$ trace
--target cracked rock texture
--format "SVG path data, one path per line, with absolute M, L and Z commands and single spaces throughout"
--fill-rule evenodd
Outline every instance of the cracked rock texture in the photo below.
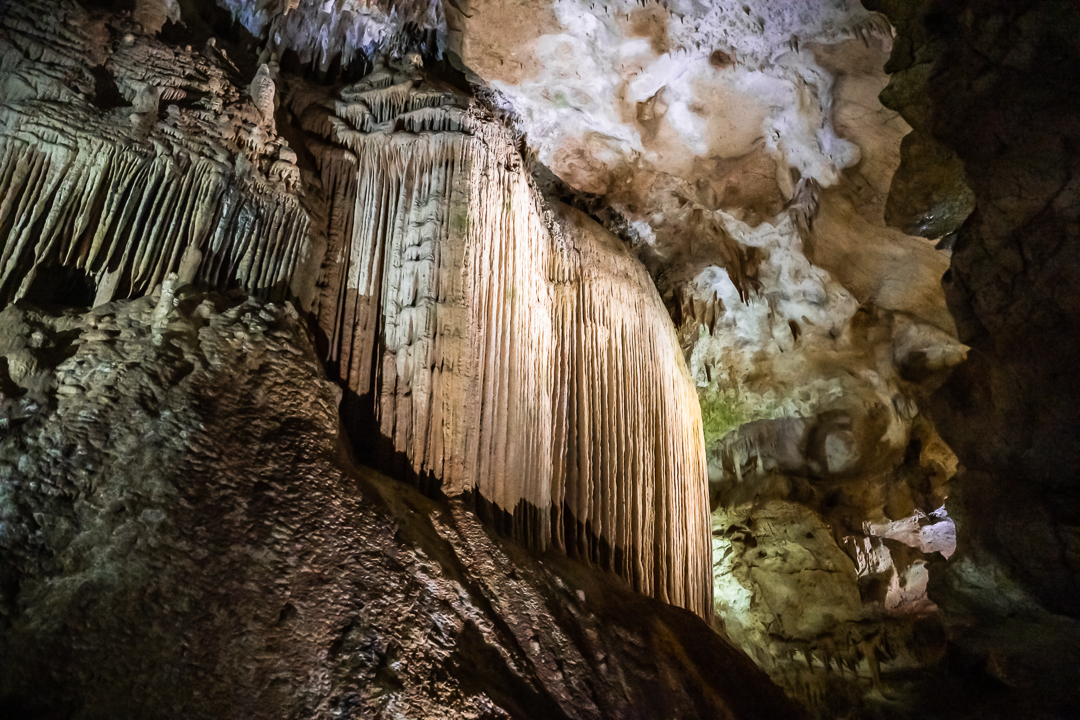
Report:
M 512 543 L 496 540 L 461 502 L 433 502 L 402 485 L 349 463 L 336 416 L 340 391 L 324 379 L 306 331 L 291 307 L 180 290 L 170 281 L 151 297 L 102 305 L 89 312 L 47 313 L 22 304 L 0 313 L 3 392 L 0 449 L 0 705 L 7 717 L 261 717 L 594 718 L 604 717 L 797 718 L 796 710 L 750 661 L 690 613 L 632 593 L 615 577 L 558 557 L 537 558 Z

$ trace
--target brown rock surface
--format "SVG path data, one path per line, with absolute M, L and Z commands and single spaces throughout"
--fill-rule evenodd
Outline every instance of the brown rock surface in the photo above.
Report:
M 945 288 L 962 340 L 972 346 L 971 361 L 942 388 L 935 408 L 940 425 L 971 477 L 970 493 L 999 497 L 971 516 L 970 532 L 1006 561 L 1051 609 L 1080 614 L 1080 557 L 1074 535 L 1080 521 L 1077 472 L 1080 467 L 1080 382 L 1078 376 L 1080 307 L 1075 289 L 1080 281 L 1080 188 L 1077 183 L 1080 106 L 1073 95 L 1059 90 L 1080 77 L 1080 56 L 1070 34 L 1080 23 L 1076 8 L 1064 2 L 1024 2 L 1007 10 L 998 3 L 968 2 L 961 8 L 929 6 L 908 19 L 916 48 L 893 58 L 898 83 L 913 83 L 921 61 L 934 67 L 933 77 L 910 92 L 922 101 L 899 106 L 906 115 L 924 116 L 924 130 L 955 149 L 964 163 L 977 202 L 976 211 L 959 231 Z M 1056 528 L 1030 546 L 1027 534 L 1007 532 L 1002 521 L 1019 509 L 1041 518 L 1033 526 Z
M 781 685 L 821 717 L 1061 717 L 1080 707 L 1078 423 L 1078 116 L 1076 98 L 1061 93 L 1080 76 L 1078 9 L 1062 0 L 856 3 L 852 0 L 476 1 L 239 0 L 30 0 L 0 6 L 0 309 L 16 300 L 98 309 L 42 312 L 22 305 L 0 315 L 1 462 L 0 658 L 9 707 L 67 714 L 157 715 L 334 714 L 477 717 L 728 716 L 750 707 L 719 671 L 745 672 L 691 617 L 624 591 L 611 569 L 634 589 L 711 617 Z M 342 460 L 333 391 L 320 378 L 320 363 L 341 388 L 342 422 L 355 456 L 425 490 L 429 500 Z M 174 291 L 187 283 L 296 303 L 302 316 L 254 300 Z M 709 599 L 706 466 L 711 491 L 714 606 Z M 314 359 L 300 326 L 316 333 Z
M 9 717 L 244 717 L 647 718 L 783 718 L 799 714 L 750 662 L 691 613 L 634 594 L 616 577 L 555 556 L 534 557 L 512 543 L 496 540 L 460 502 L 437 502 L 347 461 L 336 414 L 338 390 L 324 379 L 305 331 L 291 307 L 172 289 L 170 281 L 151 298 L 103 305 L 90 312 L 50 314 L 22 305 L 0 313 L 0 355 L 6 368 L 0 455 L 0 705 Z

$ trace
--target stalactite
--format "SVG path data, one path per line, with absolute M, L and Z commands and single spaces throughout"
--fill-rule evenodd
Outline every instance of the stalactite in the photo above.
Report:
M 162 47 L 146 37 L 126 36 L 100 60 L 129 105 L 102 111 L 90 99 L 94 84 L 75 35 L 55 60 L 83 89 L 63 90 L 49 77 L 0 108 L 0 304 L 26 295 L 57 266 L 85 274 L 97 302 L 146 293 L 170 276 L 277 298 L 304 282 L 320 288 L 316 314 L 328 340 L 328 364 L 344 381 L 346 423 L 390 463 L 451 495 L 473 494 L 497 527 L 537 549 L 556 548 L 619 573 L 637 589 L 711 617 L 706 479 L 698 403 L 667 315 L 645 270 L 610 236 L 571 214 L 550 212 L 529 181 L 512 135 L 460 92 L 424 79 L 417 57 L 405 57 L 398 68 L 383 64 L 333 98 L 311 87 L 279 99 L 295 114 L 321 167 L 323 196 L 328 200 L 326 261 L 315 284 L 306 273 L 316 235 L 298 194 L 296 156 L 274 132 L 272 110 L 279 96 L 268 64 L 244 92 L 231 84 L 237 68 L 212 44 L 203 53 Z M 33 12 L 24 8 L 0 20 L 14 41 L 44 53 L 50 46 Z
M 415 476 L 434 478 L 447 495 L 474 493 L 494 508 L 496 525 L 538 550 L 554 547 L 618 573 L 637 589 L 711 618 L 711 571 L 706 473 L 699 406 L 673 328 L 645 269 L 620 243 L 594 223 L 567 210 L 552 215 L 531 186 L 508 133 L 449 91 L 431 90 L 415 80 L 388 82 L 382 77 L 343 91 L 341 100 L 297 108 L 306 128 L 317 129 L 329 145 L 313 143 L 331 201 L 329 244 L 319 318 L 330 339 L 331 358 L 356 402 L 346 422 L 362 423 L 367 415 L 384 441 L 384 460 L 404 457 Z
M 96 303 L 148 293 L 173 272 L 220 289 L 237 287 L 269 299 L 295 298 L 310 265 L 319 262 L 310 231 L 310 217 L 301 203 L 295 153 L 271 129 L 275 88 L 270 69 L 264 65 L 252 86 L 260 97 L 252 99 L 231 84 L 237 67 L 210 42 L 203 52 L 169 47 L 150 36 L 128 33 L 104 50 L 99 38 L 121 28 L 109 27 L 74 3 L 57 16 L 28 1 L 0 12 L 0 45 L 7 49 L 0 85 L 5 93 L 0 110 L 0 306 L 26 296 L 49 299 L 55 270 L 83 275 L 91 294 L 79 302 Z M 101 105 L 94 73 L 106 75 L 119 99 Z
M 203 261 L 196 277 L 213 287 L 237 286 L 267 297 L 284 297 L 298 260 L 298 246 L 306 236 L 308 217 L 294 197 L 262 195 L 238 182 L 228 167 L 202 157 L 185 163 L 135 147 L 96 141 L 67 146 L 30 144 L 15 134 L 0 135 L 0 302 L 5 303 L 27 295 L 40 269 L 53 265 L 77 268 L 95 280 L 99 302 L 144 294 L 180 268 L 181 257 L 188 248 L 200 251 Z

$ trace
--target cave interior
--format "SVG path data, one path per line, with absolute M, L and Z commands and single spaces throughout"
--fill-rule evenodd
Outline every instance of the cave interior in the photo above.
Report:
M 0 0 L 0 717 L 22 718 L 925 719 L 1080 718 L 1080 94 L 1080 4 L 1056 0 Z

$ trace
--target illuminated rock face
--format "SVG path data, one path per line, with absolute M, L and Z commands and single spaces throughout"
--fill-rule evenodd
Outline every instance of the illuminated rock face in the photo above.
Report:
M 747 657 L 690 613 L 630 591 L 618 577 L 551 554 L 542 559 L 489 532 L 463 502 L 429 500 L 404 484 L 350 463 L 336 411 L 341 389 L 325 379 L 304 322 L 289 305 L 261 302 L 244 295 L 208 293 L 167 285 L 149 297 L 54 313 L 12 306 L 0 312 L 0 705 L 4 717 L 169 718 L 532 718 L 726 718 L 774 720 L 801 716 Z
M 804 247 L 822 231 L 817 223 L 805 242 L 790 216 L 752 228 L 722 213 L 722 231 L 754 258 L 753 289 L 742 295 L 725 269 L 712 265 L 684 284 L 673 284 L 669 301 L 700 392 L 713 502 L 713 553 L 716 607 L 726 631 L 795 695 L 827 713 L 860 704 L 859 694 L 886 673 L 925 662 L 911 641 L 913 630 L 937 610 L 926 596 L 926 561 L 935 552 L 950 554 L 954 544 L 939 536 L 953 525 L 942 509 L 957 462 L 918 407 L 919 398 L 967 353 L 951 334 L 916 315 L 934 304 L 913 304 L 904 312 L 860 304 L 830 273 L 808 261 Z
M 899 24 L 846 0 L 610 2 L 270 0 L 137 0 L 125 11 L 42 0 L 3 8 L 0 51 L 0 306 L 18 300 L 86 306 L 196 284 L 293 302 L 316 335 L 318 352 L 343 392 L 341 410 L 356 454 L 434 494 L 470 499 L 490 525 L 541 552 L 553 549 L 616 572 L 637 590 L 710 616 L 791 694 L 823 717 L 880 713 L 912 677 L 938 690 L 957 657 L 1010 688 L 1033 684 L 1029 653 L 1013 651 L 1012 620 L 987 649 L 957 633 L 1019 614 L 1046 628 L 1040 605 L 1075 612 L 1075 497 L 1061 470 L 1076 467 L 1071 379 L 1075 318 L 1074 115 L 1042 82 L 1017 82 L 1014 71 L 1067 79 L 1072 47 L 1052 19 L 1070 15 L 1050 1 L 1009 12 L 972 0 L 940 12 L 916 3 L 866 2 Z M 152 342 L 170 344 L 167 301 L 150 321 Z M 958 498 L 953 477 L 959 468 L 980 490 Z M 961 28 L 979 52 L 945 51 Z M 8 374 L 25 377 L 34 364 L 16 350 Z M 19 394 L 18 383 L 0 373 L 0 393 Z
M 951 550 L 951 521 L 942 509 L 956 461 L 918 405 L 965 356 L 939 286 L 950 260 L 933 242 L 886 227 L 888 200 L 908 124 L 877 100 L 888 79 L 881 69 L 892 47 L 889 23 L 851 2 L 668 4 L 555 2 L 522 9 L 495 0 L 449 9 L 450 46 L 465 70 L 495 90 L 539 160 L 636 246 L 671 314 L 699 393 L 712 490 L 716 610 L 728 633 L 795 695 L 822 710 L 856 706 L 883 673 L 922 666 L 927 657 L 908 640 L 935 609 L 926 594 L 928 557 Z M 971 211 L 961 202 L 951 210 L 950 231 Z M 946 226 L 928 223 L 921 235 Z
M 473 492 L 511 534 L 540 551 L 553 547 L 619 573 L 636 589 L 711 618 L 707 488 L 699 409 L 670 323 L 645 268 L 608 232 L 568 209 L 552 211 L 531 185 L 509 135 L 462 93 L 423 84 L 418 56 L 408 56 L 395 71 L 383 66 L 329 100 L 299 83 L 290 107 L 309 138 L 328 200 L 324 206 L 303 191 L 319 181 L 301 175 L 295 151 L 278 135 L 276 67 L 260 62 L 244 93 L 232 84 L 236 70 L 223 49 L 208 41 L 202 52 L 177 53 L 143 34 L 127 33 L 114 53 L 100 49 L 101 72 L 110 73 L 133 105 L 105 112 L 93 106 L 89 85 L 73 91 L 49 82 L 54 65 L 39 66 L 13 50 L 12 70 L 4 81 L 27 97 L 12 105 L 4 141 L 4 285 L 9 299 L 58 300 L 44 292 L 59 279 L 85 278 L 83 305 L 145 293 L 175 271 L 180 281 L 241 288 L 268 298 L 292 298 L 313 311 L 329 342 L 327 355 L 347 389 L 345 411 L 353 438 L 383 437 L 372 457 L 401 454 L 409 473 L 452 497 Z M 64 23 L 85 22 L 89 29 L 74 36 L 83 49 L 93 47 L 95 33 L 140 31 L 122 18 L 99 19 L 74 7 L 68 17 L 28 9 L 7 19 L 19 43 L 51 49 Z M 89 84 L 95 78 L 84 56 L 59 54 L 55 64 Z M 61 128 L 82 121 L 86 136 L 69 139 Z M 32 143 L 46 128 L 57 141 Z M 175 59 L 176 69 L 156 65 L 162 57 Z M 329 257 L 319 268 L 327 232 Z
M 350 66 L 364 68 L 364 58 L 390 50 L 400 55 L 406 48 L 418 49 L 429 55 L 437 53 L 445 43 L 446 19 L 442 0 L 236 0 L 217 0 L 217 4 L 227 9 L 254 36 L 266 39 L 266 49 L 280 55 L 290 52 L 296 53 L 300 61 L 326 73 L 335 64 L 347 71 Z M 174 0 L 145 0 L 149 3 L 168 3 Z
M 431 478 L 450 496 L 473 492 L 492 505 L 514 535 L 539 550 L 554 547 L 616 571 L 641 591 L 711 617 L 706 479 L 698 403 L 667 314 L 646 271 L 619 240 L 577 210 L 556 206 L 549 210 L 528 179 L 506 134 L 459 93 L 422 82 L 419 74 L 382 68 L 330 101 L 297 96 L 293 107 L 305 126 L 331 145 L 314 144 L 332 197 L 329 257 L 319 312 L 329 337 L 330 357 L 351 396 L 345 413 L 355 428 L 373 421 L 387 452 L 403 457 L 414 477 Z

